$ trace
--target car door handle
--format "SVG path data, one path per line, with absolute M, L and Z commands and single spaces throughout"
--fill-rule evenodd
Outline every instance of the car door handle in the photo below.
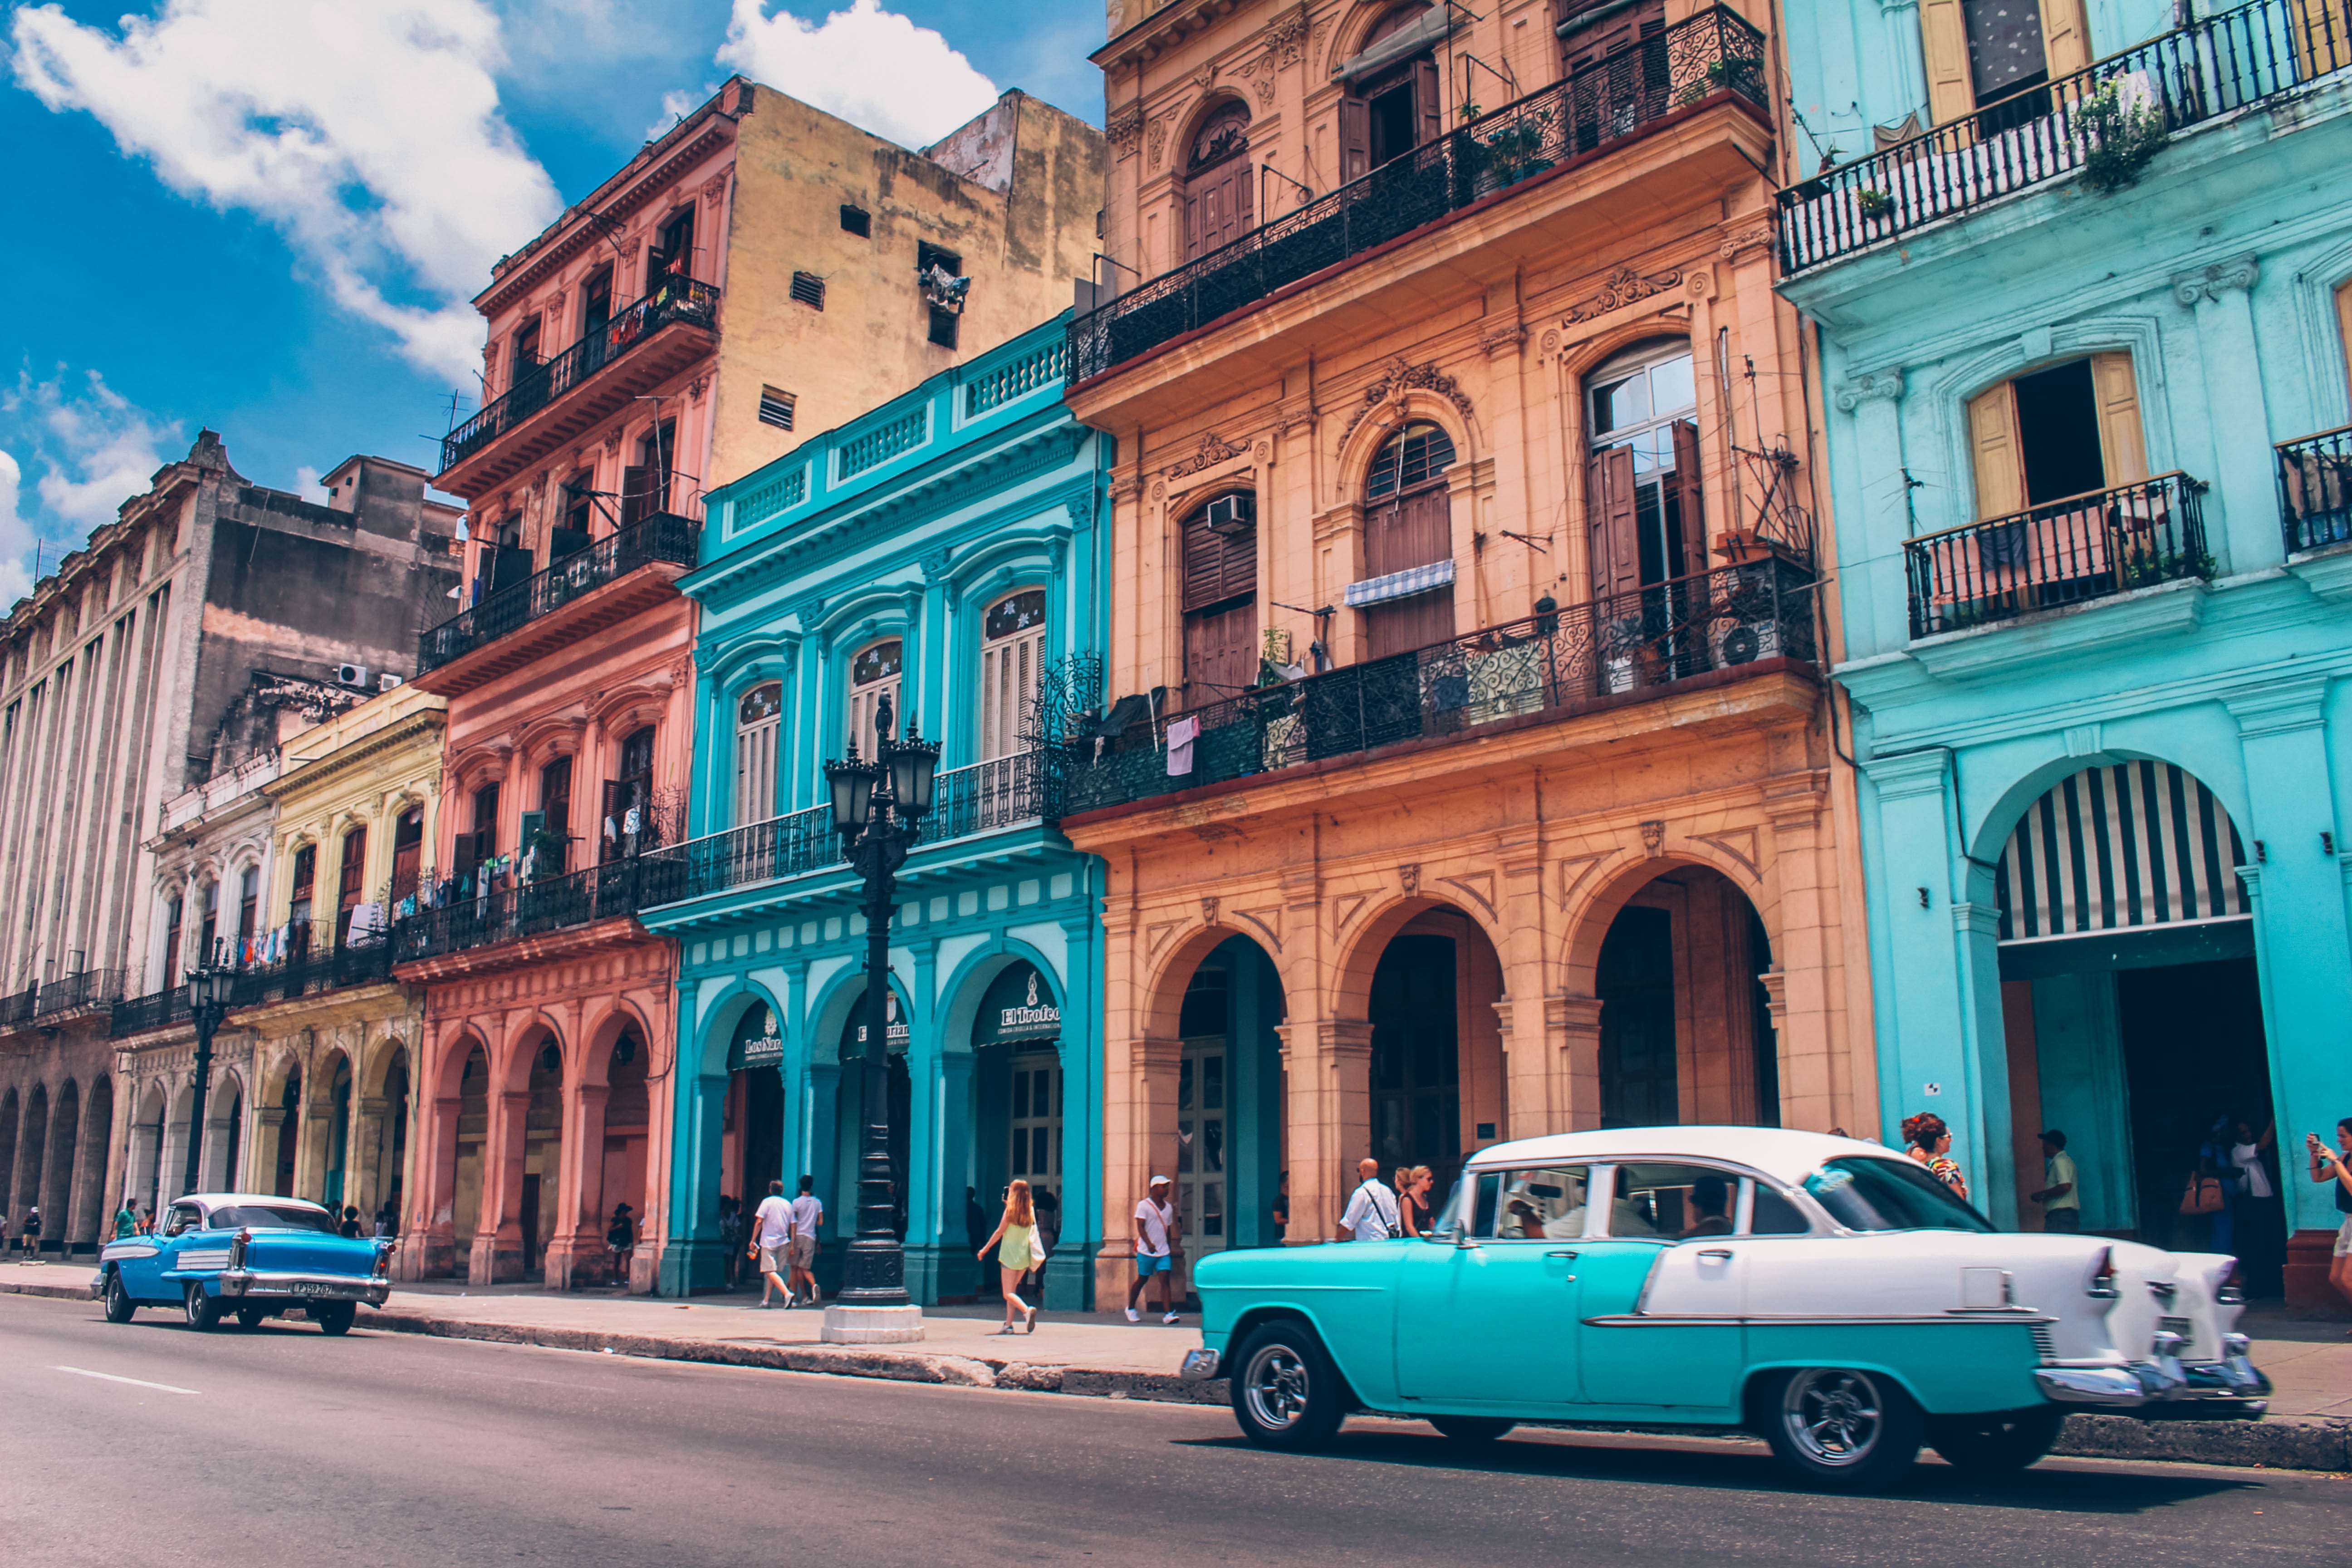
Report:
M 1579 1253 L 1574 1250 L 1556 1250 L 1548 1252 L 1544 1255 L 1548 1258 L 1566 1258 L 1572 1259 L 1578 1257 Z
M 1698 1251 L 1697 1256 L 1703 1258 L 1727 1260 L 1735 1255 L 1728 1248 L 1708 1248 Z

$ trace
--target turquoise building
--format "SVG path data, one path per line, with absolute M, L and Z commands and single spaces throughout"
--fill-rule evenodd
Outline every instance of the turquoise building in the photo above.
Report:
M 2336 1216 L 2326 1191 L 2305 1179 L 2302 1139 L 2352 1113 L 2344 792 L 2352 786 L 2352 438 L 2346 331 L 2352 320 L 2352 46 L 2342 0 L 2265 0 L 2227 10 L 2158 0 L 1796 0 L 1784 9 L 1795 183 L 1780 195 L 1781 289 L 1814 325 L 1833 505 L 1848 736 L 1859 769 L 1882 1131 L 1925 1110 L 1946 1119 L 1979 1202 L 2001 1223 L 2042 1226 L 2041 1128 L 2064 1130 L 2081 1174 L 2082 1228 L 2241 1254 L 2251 1292 L 2319 1301 Z M 2221 1216 L 2180 1213 L 2183 1189 L 2220 1118 L 2277 1129 L 2263 1179 Z
M 678 1084 L 669 1171 L 673 1238 L 660 1261 L 660 1289 L 677 1295 L 719 1286 L 728 1263 L 719 1235 L 721 1195 L 756 1202 L 771 1179 L 812 1175 L 828 1215 L 817 1273 L 830 1291 L 854 1224 L 860 1072 L 865 943 L 859 887 L 833 829 L 822 765 L 852 746 L 871 758 L 883 706 L 943 745 L 934 809 L 898 879 L 890 951 L 889 1114 L 909 1292 L 923 1304 L 972 1294 L 982 1282 L 966 1218 L 973 1203 L 992 1228 L 1009 1179 L 1029 1179 L 1056 1239 L 1045 1294 L 1051 1309 L 1088 1307 L 1093 1247 L 1100 1235 L 1100 862 L 1071 850 L 1055 829 L 1039 739 L 1041 703 L 1092 697 L 1084 676 L 1102 644 L 1108 438 L 1078 424 L 1063 404 L 1066 320 L 1047 323 L 710 493 L 700 564 L 680 585 L 699 605 L 692 839 L 662 853 L 663 903 L 640 918 L 680 942 Z

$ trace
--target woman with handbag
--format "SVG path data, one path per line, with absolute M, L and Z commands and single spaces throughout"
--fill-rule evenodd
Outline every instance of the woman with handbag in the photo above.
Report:
M 1013 1319 L 1016 1311 L 1023 1317 L 1022 1332 L 1033 1333 L 1038 1309 L 1024 1302 L 1018 1293 L 1024 1276 L 1045 1264 L 1046 1255 L 1037 1229 L 1030 1185 L 1024 1179 L 1014 1179 L 1008 1187 L 1003 1213 L 996 1228 L 976 1254 L 983 1261 L 994 1247 L 999 1263 L 1005 1317 L 998 1334 L 1014 1333 Z

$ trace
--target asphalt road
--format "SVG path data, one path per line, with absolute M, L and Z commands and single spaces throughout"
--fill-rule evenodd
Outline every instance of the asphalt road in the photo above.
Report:
M 1466 1456 L 1418 1423 L 1354 1420 L 1328 1454 L 1288 1458 L 1247 1448 L 1223 1409 L 944 1388 L 647 1361 L 366 1331 L 330 1341 L 304 1323 L 198 1336 L 151 1309 L 127 1328 L 107 1325 L 93 1304 L 0 1297 L 0 1558 L 16 1566 L 335 1564 L 788 1565 L 1070 1563 L 1725 1564 L 2059 1564 L 2068 1568 L 2343 1563 L 2352 1480 L 2274 1472 L 2055 1459 L 1998 1484 L 1972 1483 L 1930 1461 L 1899 1492 L 1871 1498 L 1824 1497 L 1784 1487 L 1756 1444 L 1538 1433 Z

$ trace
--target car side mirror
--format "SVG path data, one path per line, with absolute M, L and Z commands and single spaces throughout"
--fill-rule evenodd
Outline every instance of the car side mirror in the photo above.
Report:
M 1466 1227 L 1457 1227 L 1453 1234 L 1454 1246 L 1458 1249 L 1478 1247 L 1481 1244 L 1470 1237 Z

